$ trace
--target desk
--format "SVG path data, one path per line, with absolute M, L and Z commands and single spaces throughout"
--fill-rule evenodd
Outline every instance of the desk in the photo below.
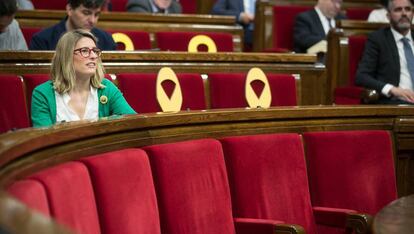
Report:
M 409 196 L 403 197 L 391 203 L 385 207 L 375 216 L 374 220 L 373 229 L 375 234 L 410 234 L 414 233 L 414 194 Z

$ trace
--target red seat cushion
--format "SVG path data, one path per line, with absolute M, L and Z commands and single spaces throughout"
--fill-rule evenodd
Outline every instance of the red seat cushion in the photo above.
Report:
M 139 113 L 158 112 L 161 110 L 156 97 L 156 83 L 157 73 L 125 73 L 117 75 L 120 90 L 123 92 L 124 96 L 133 109 Z M 181 110 L 188 110 L 186 109 L 197 110 L 206 109 L 203 81 L 199 74 L 181 73 L 177 75 L 181 88 L 183 99 Z M 164 89 L 168 95 L 169 94 L 168 90 Z
M 97 208 L 95 200 L 94 193 L 87 168 L 82 163 L 76 162 L 68 162 L 42 171 L 30 177 L 30 178 L 38 181 L 44 185 L 47 196 L 51 216 L 53 217 L 59 222 L 66 225 L 79 233 L 101 233 L 98 217 Z
M 201 32 L 156 32 L 156 37 L 158 48 L 163 51 L 188 51 L 188 45 L 190 41 L 194 36 L 199 35 L 204 35 L 208 36 L 215 42 L 218 52 L 230 52 L 234 51 L 233 42 L 233 38 L 232 34 L 228 33 L 223 33 Z
M 64 10 L 66 9 L 67 1 L 65 0 L 52 0 L 54 1 L 46 0 L 33 0 L 32 2 L 33 4 L 35 9 L 45 9 L 60 10 Z
M 26 103 L 23 84 L 23 80 L 19 76 L 13 75 L 0 75 L 0 99 L 3 100 L 0 105 L 0 133 L 2 133 L 12 129 L 25 128 L 30 126 L 29 115 L 26 107 Z
M 313 206 L 322 206 L 351 209 L 370 214 L 375 215 L 380 209 L 393 200 L 397 198 L 396 181 L 394 170 L 392 143 L 388 132 L 384 131 L 339 131 L 335 132 L 321 132 L 305 133 L 304 138 L 306 149 L 306 156 L 308 163 L 308 171 L 312 201 Z
M 125 12 L 126 10 L 126 5 L 128 1 L 126 0 L 110 0 L 112 5 L 112 11 L 114 11 Z
M 268 135 L 259 135 L 235 137 L 230 137 L 221 139 L 230 181 L 232 194 L 234 212 L 236 217 L 247 217 L 280 220 L 290 223 L 298 224 L 304 227 L 307 233 L 315 233 L 315 223 L 311 207 L 306 166 L 301 139 L 298 134 L 270 134 Z
M 293 29 L 295 20 L 297 15 L 302 12 L 312 9 L 312 6 L 298 6 L 288 5 L 282 6 L 274 6 L 273 9 L 273 48 L 278 48 L 278 51 L 285 49 L 292 51 L 293 49 Z
M 247 107 L 248 105 L 245 96 L 245 82 L 247 74 L 241 73 L 210 73 L 208 76 L 210 86 L 211 108 L 234 108 Z M 271 106 L 291 106 L 296 105 L 296 90 L 295 79 L 292 75 L 282 74 L 266 74 L 270 87 L 272 97 Z M 253 87 L 257 94 L 260 94 L 260 90 L 255 89 L 254 84 Z
M 138 149 L 124 149 L 126 150 L 117 151 L 86 158 L 81 160 L 89 169 L 95 193 L 97 205 L 103 233 L 160 233 L 160 226 L 157 202 L 155 192 L 150 166 L 146 153 L 142 150 Z
M 41 28 L 24 27 L 21 27 L 21 30 L 25 39 L 27 45 L 29 45 L 34 34 L 42 30 Z
M 163 232 L 173 234 L 200 233 L 235 233 L 231 209 L 230 191 L 228 185 L 227 176 L 221 146 L 218 141 L 210 139 L 198 140 L 150 146 L 144 148 L 147 152 L 149 156 L 153 172 L 159 204 L 162 227 Z
M 196 14 L 197 12 L 197 1 L 193 0 L 180 0 L 179 3 L 181 4 L 182 8 L 182 13 L 187 14 Z
M 43 185 L 39 181 L 26 179 L 15 182 L 7 188 L 8 193 L 19 200 L 25 204 L 30 208 L 40 212 L 45 215 L 49 216 L 50 214 L 47 196 Z
M 367 20 L 369 15 L 371 11 L 375 9 L 376 8 L 358 8 L 354 7 L 352 8 L 347 8 L 346 11 L 347 18 L 353 20 Z
M 108 32 L 112 34 L 117 33 L 123 33 L 127 35 L 131 40 L 132 41 L 134 46 L 134 50 L 147 50 L 151 49 L 151 45 L 150 36 L 148 32 L 137 31 L 123 30 L 108 30 Z M 124 50 L 126 46 L 121 43 L 117 43 L 117 50 Z

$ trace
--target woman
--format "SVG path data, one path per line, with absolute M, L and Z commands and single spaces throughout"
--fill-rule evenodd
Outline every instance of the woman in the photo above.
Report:
M 52 60 L 51 76 L 51 80 L 44 83 L 36 87 L 33 92 L 31 116 L 34 127 L 49 126 L 58 122 L 64 122 L 88 119 L 95 119 L 113 115 L 134 114 L 136 113 L 129 105 L 117 87 L 108 80 L 104 78 L 104 69 L 100 58 L 101 50 L 96 47 L 97 39 L 90 32 L 83 30 L 74 30 L 66 33 L 62 36 L 57 45 L 55 54 Z

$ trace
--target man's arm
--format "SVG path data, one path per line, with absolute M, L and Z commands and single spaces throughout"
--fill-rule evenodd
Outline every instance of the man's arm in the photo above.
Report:
M 313 25 L 311 25 L 319 22 L 315 22 L 306 14 L 302 13 L 297 16 L 294 25 L 293 35 L 295 48 L 300 48 L 301 51 L 295 51 L 298 52 L 304 52 L 310 47 L 314 45 L 320 41 L 324 39 L 319 34 L 315 34 L 312 30 Z

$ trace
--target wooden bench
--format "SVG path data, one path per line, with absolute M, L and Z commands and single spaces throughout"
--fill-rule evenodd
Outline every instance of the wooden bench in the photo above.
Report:
M 74 123 L 67 123 L 44 129 L 27 129 L 0 135 L 0 188 L 5 189 L 14 182 L 24 178 L 42 170 L 74 160 L 82 160 L 89 156 L 135 147 L 144 147 L 158 144 L 178 142 L 206 138 L 216 138 L 273 133 L 303 133 L 319 131 L 358 130 L 386 130 L 391 132 L 396 151 L 397 174 L 399 194 L 404 195 L 414 192 L 411 180 L 414 173 L 406 168 L 413 164 L 414 148 L 414 122 L 413 107 L 382 106 L 335 107 L 323 107 L 273 108 L 266 110 L 249 110 L 241 109 L 206 111 L 192 111 L 175 114 L 154 114 L 129 116 L 92 122 Z M 59 230 L 33 212 L 17 203 L 8 196 L 3 194 L 0 197 L 0 224 L 10 230 L 28 233 L 37 233 L 41 230 Z
M 154 34 L 155 32 L 166 31 L 166 32 L 177 31 L 206 32 L 218 32 L 229 33 L 233 35 L 233 42 L 235 51 L 242 51 L 243 47 L 243 31 L 242 27 L 236 24 L 235 17 L 229 16 L 177 14 L 164 15 L 144 13 L 116 12 L 102 12 L 98 22 L 97 27 L 106 30 L 121 30 L 142 31 L 150 33 L 150 37 L 153 48 L 157 48 L 157 46 Z M 37 10 L 33 11 L 19 11 L 16 16 L 21 28 L 43 28 L 51 26 L 57 23 L 66 16 L 66 11 L 50 10 Z

